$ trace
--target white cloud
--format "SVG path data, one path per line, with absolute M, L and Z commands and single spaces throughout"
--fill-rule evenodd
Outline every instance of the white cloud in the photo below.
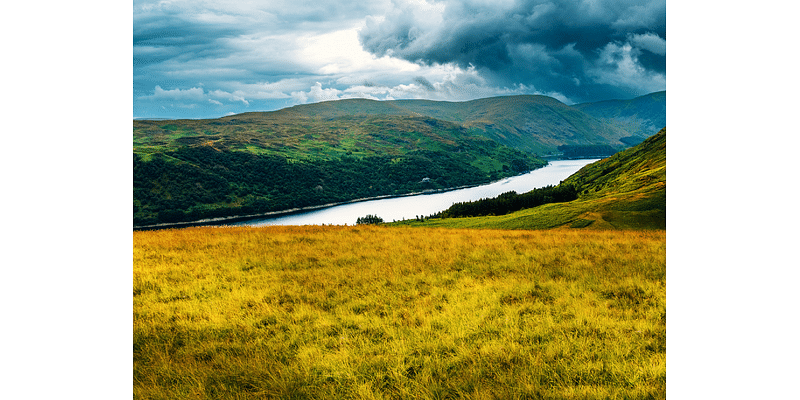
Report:
M 295 104 L 306 104 L 308 101 L 308 97 L 306 93 L 305 92 L 297 91 L 298 92 L 293 92 L 291 93 L 291 97 L 293 100 Z
M 291 93 L 291 97 L 299 103 L 312 103 L 324 101 L 336 100 L 340 99 L 343 92 L 340 90 L 333 88 L 322 88 L 322 84 L 320 82 L 316 82 L 307 92 L 300 91 Z
M 407 73 L 420 70 L 420 66 L 407 61 L 386 56 L 379 58 L 365 51 L 358 40 L 358 26 L 354 28 L 317 35 L 311 35 L 297 39 L 296 45 L 299 49 L 295 58 L 306 65 L 309 70 L 313 70 L 322 75 L 344 75 L 356 73 L 361 74 L 367 74 L 379 71 L 397 73 Z
M 639 50 L 628 43 L 621 44 L 617 43 L 608 43 L 602 50 L 595 66 L 589 71 L 589 75 L 593 77 L 596 83 L 606 84 L 629 88 L 642 93 L 647 93 L 666 89 L 666 75 L 646 70 L 638 61 Z
M 311 88 L 309 92 L 310 98 L 315 102 L 333 100 L 339 99 L 339 97 L 342 92 L 334 88 L 323 89 L 320 82 L 316 82 Z
M 240 92 L 230 93 L 217 89 L 217 90 L 209 92 L 209 96 L 219 99 L 223 99 L 232 102 L 241 102 L 248 106 L 249 106 L 249 103 L 243 96 L 244 93 Z
M 173 89 L 165 90 L 156 84 L 152 95 L 140 96 L 139 100 L 166 100 L 177 101 L 177 107 L 187 107 L 192 108 L 191 105 L 197 103 L 207 102 L 218 105 L 224 104 L 219 100 L 224 100 L 230 102 L 240 102 L 249 107 L 249 102 L 245 98 L 245 93 L 238 91 L 231 93 L 218 89 L 213 91 L 205 92 L 203 88 L 199 87 L 194 87 L 190 89 Z M 201 82 L 200 86 L 204 86 Z
M 354 79 L 350 77 L 337 80 L 334 84 L 344 88 L 340 89 L 333 87 L 323 87 L 322 83 L 316 82 L 307 90 L 292 91 L 291 97 L 296 104 L 301 104 L 350 98 L 364 98 L 376 100 L 415 99 L 425 99 L 449 101 L 463 101 L 496 96 L 522 94 L 536 94 L 550 96 L 568 104 L 574 103 L 560 92 L 541 92 L 532 86 L 521 84 L 511 87 L 497 87 L 492 85 L 473 68 L 464 69 L 449 64 L 421 68 L 426 75 L 410 75 L 405 78 L 405 82 L 390 85 L 382 84 L 377 84 L 368 79 Z
M 165 90 L 156 84 L 152 95 L 138 97 L 139 99 L 146 100 L 172 100 L 195 101 L 202 101 L 204 98 L 204 93 L 202 88 L 196 87 L 189 89 L 177 89 Z
M 644 34 L 635 34 L 629 36 L 629 42 L 631 43 L 636 47 L 652 52 L 652 53 L 664 56 L 666 55 L 666 40 L 653 33 L 648 33 Z

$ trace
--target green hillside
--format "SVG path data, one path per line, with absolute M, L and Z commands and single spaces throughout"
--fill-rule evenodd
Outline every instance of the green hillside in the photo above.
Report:
M 666 229 L 666 127 L 638 145 L 586 166 L 561 183 L 556 189 L 568 187 L 578 193 L 578 198 L 567 202 L 547 204 L 499 216 L 460 218 L 434 218 L 423 221 L 407 221 L 405 225 L 463 228 L 538 229 L 562 227 L 604 229 Z M 501 194 L 497 201 L 503 201 Z
M 580 154 L 599 148 L 608 154 L 625 147 L 625 139 L 633 136 L 630 132 L 546 96 L 507 96 L 460 102 L 413 100 L 379 101 L 360 99 L 341 100 L 296 106 L 272 112 L 254 112 L 207 120 L 133 120 L 134 186 L 134 222 L 136 226 L 265 213 L 367 198 L 484 183 L 546 165 L 537 155 L 560 153 Z
M 666 125 L 666 90 L 642 96 L 629 100 L 612 100 L 574 105 L 573 107 L 603 121 L 619 127 L 631 133 L 631 137 L 622 140 L 629 145 L 637 144 L 654 132 Z
M 459 125 L 426 117 L 386 115 L 346 115 L 353 110 L 341 107 L 342 116 L 309 116 L 290 109 L 284 112 L 244 114 L 212 120 L 133 121 L 134 155 L 134 225 L 139 226 L 264 213 L 386 195 L 394 195 L 484 183 L 543 166 L 546 162 L 481 136 L 474 135 Z M 365 109 L 356 102 L 343 102 L 342 106 L 354 105 L 355 109 Z
M 607 123 L 547 96 L 527 95 L 488 98 L 459 103 L 410 100 L 400 100 L 393 103 L 418 113 L 449 121 L 457 122 L 483 135 L 515 148 L 538 154 L 557 153 L 559 145 L 610 145 L 619 149 L 627 147 L 620 139 L 631 135 L 628 131 Z
M 429 100 L 404 100 L 382 101 L 359 99 L 337 100 L 296 106 L 270 113 L 247 113 L 248 118 L 308 118 L 321 121 L 349 116 L 362 118 L 376 115 L 429 117 L 458 124 L 468 129 L 473 133 L 493 139 L 500 143 L 528 152 L 539 154 L 557 153 L 560 145 L 609 145 L 621 149 L 630 146 L 619 140 L 632 135 L 627 128 L 602 116 L 598 117 L 589 114 L 575 107 L 568 106 L 551 97 L 535 95 L 523 95 L 486 98 L 462 102 L 433 101 Z

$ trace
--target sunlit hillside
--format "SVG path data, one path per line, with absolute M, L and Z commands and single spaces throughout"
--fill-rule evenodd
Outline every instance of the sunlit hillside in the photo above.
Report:
M 554 399 L 666 399 L 666 247 L 664 231 L 520 231 L 308 226 L 253 228 L 201 228 L 133 232 L 133 398 L 162 399 L 195 398 L 201 399 L 344 398 L 374 399 L 513 398 Z
M 215 120 L 134 121 L 134 182 L 133 193 L 134 225 L 185 222 L 209 218 L 264 213 L 352 200 L 366 197 L 392 195 L 485 183 L 543 166 L 546 162 L 531 155 L 469 132 L 456 124 L 418 116 L 378 116 L 360 117 L 346 116 L 330 119 L 318 119 L 286 113 L 253 113 Z
M 561 227 L 601 229 L 666 229 L 666 127 L 637 146 L 586 166 L 560 184 L 574 186 L 579 198 L 568 202 L 546 204 L 500 216 L 487 216 L 464 218 L 437 218 L 420 221 L 406 221 L 398 224 L 416 226 L 463 228 L 538 229 Z

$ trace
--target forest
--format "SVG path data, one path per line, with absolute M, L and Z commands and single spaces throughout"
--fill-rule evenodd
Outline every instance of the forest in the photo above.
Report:
M 344 156 L 339 159 L 317 160 L 293 160 L 276 155 L 223 151 L 206 146 L 180 148 L 176 150 L 152 155 L 147 159 L 134 153 L 134 225 L 183 222 L 211 218 L 256 214 L 340 202 L 369 197 L 401 194 L 484 183 L 544 166 L 539 160 L 512 156 L 502 164 L 502 169 L 491 172 L 474 168 L 455 153 L 443 151 L 419 150 L 400 156 L 372 156 L 364 157 Z

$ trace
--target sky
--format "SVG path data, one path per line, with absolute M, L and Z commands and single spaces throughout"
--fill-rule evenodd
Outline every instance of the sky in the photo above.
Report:
M 666 0 L 378 0 L 370 2 L 306 0 L 133 0 L 133 118 L 212 118 L 252 111 L 270 111 L 299 104 L 347 98 L 391 99 L 422 99 L 460 101 L 501 95 L 536 94 L 551 96 L 567 104 L 614 99 L 627 99 L 666 89 Z

